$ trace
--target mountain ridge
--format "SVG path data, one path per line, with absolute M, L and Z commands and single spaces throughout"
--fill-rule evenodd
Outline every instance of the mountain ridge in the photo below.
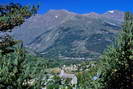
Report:
M 83 58 L 96 57 L 100 55 L 107 46 L 113 42 L 114 36 L 118 33 L 120 28 L 121 28 L 121 24 L 123 21 L 124 15 L 124 11 L 122 14 L 121 11 L 114 11 L 114 13 L 107 12 L 102 14 L 93 13 L 85 14 L 79 14 L 67 11 L 68 10 L 51 10 L 49 11 L 43 15 L 38 15 L 33 16 L 29 19 L 22 25 L 19 27 L 15 28 L 15 30 L 13 33 L 14 37 L 15 37 L 20 40 L 23 40 L 25 45 L 28 49 L 32 50 L 38 55 L 48 58 L 57 58 L 61 57 L 68 58 Z M 117 18 L 112 18 L 114 17 L 112 16 L 117 16 Z

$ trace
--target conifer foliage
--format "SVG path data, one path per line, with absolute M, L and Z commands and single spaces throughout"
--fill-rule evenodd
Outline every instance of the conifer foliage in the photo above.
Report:
M 14 40 L 7 32 L 13 31 L 11 30 L 16 26 L 20 26 L 25 20 L 26 19 L 30 17 L 34 14 L 36 14 L 39 6 L 35 7 L 37 6 L 32 6 L 31 8 L 28 6 L 23 6 L 17 3 L 18 4 L 14 3 L 11 3 L 7 5 L 0 5 L 0 32 L 4 34 L 5 35 L 0 36 L 0 49 L 2 54 L 4 54 L 9 53 L 14 51 L 10 48 L 8 48 L 16 44 L 18 42 Z
M 21 47 L 23 46 L 19 46 L 15 48 L 15 51 L 6 55 L 0 55 L 0 89 L 40 89 L 42 85 L 43 82 L 42 77 L 45 77 L 43 76 L 45 71 L 43 71 L 45 67 L 44 64 L 45 63 L 42 63 L 41 59 L 32 57 L 32 56 L 26 54 L 26 51 Z M 39 60 L 37 61 L 33 62 L 35 61 L 32 60 Z
M 36 58 L 28 55 L 28 54 L 23 47 L 23 43 L 19 41 L 17 41 L 9 34 L 15 26 L 19 26 L 20 25 L 28 18 L 37 12 L 37 8 L 34 6 L 31 8 L 27 6 L 21 6 L 20 4 L 16 4 L 12 3 L 8 5 L 0 5 L 0 31 L 2 34 L 0 37 L 0 89 L 40 89 L 42 84 L 43 79 L 44 71 L 43 72 L 45 65 L 44 66 L 43 62 L 38 62 L 40 61 L 35 62 L 32 60 L 41 60 Z M 20 44 L 17 44 L 18 43 Z
M 3 31 L 4 32 L 8 30 L 12 30 L 12 28 L 15 28 L 13 27 L 18 26 L 22 24 L 25 20 L 25 19 L 30 17 L 33 13 L 36 14 L 37 10 L 37 9 L 34 5 L 31 9 L 29 6 L 23 6 L 19 4 L 9 3 L 11 4 L 5 5 L 0 5 L 0 31 Z
M 101 77 L 99 81 L 100 84 L 101 82 L 102 89 L 132 89 L 133 87 L 133 14 L 128 12 L 125 15 L 125 20 L 123 25 L 123 29 L 114 45 L 107 49 L 103 55 L 102 54 L 101 59 L 98 65 L 102 67 L 98 69 L 103 72 L 101 72 Z

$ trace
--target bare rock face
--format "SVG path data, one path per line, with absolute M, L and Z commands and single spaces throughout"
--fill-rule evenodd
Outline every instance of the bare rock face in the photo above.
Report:
M 120 22 L 124 20 L 123 17 L 124 19 L 124 13 L 121 11 L 116 10 L 113 10 L 109 11 L 103 14 L 103 16 L 108 17 L 106 18 L 110 18 L 114 20 L 120 21 Z
M 98 57 L 103 51 L 106 47 L 112 43 L 116 34 L 120 31 L 124 16 L 124 12 L 119 11 L 115 10 L 109 11 L 103 14 L 92 13 L 84 14 L 79 14 L 67 11 L 68 10 L 51 10 L 46 13 L 47 14 L 41 15 L 37 15 L 33 16 L 29 19 L 22 25 L 20 27 L 16 27 L 14 32 L 13 33 L 14 37 L 15 37 L 20 40 L 24 40 L 25 47 L 29 50 L 40 56 L 42 56 L 48 58 L 52 58 L 77 59 L 84 59 Z

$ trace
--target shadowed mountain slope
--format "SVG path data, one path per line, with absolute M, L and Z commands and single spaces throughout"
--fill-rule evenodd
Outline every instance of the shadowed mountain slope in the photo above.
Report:
M 93 13 L 83 14 L 79 14 L 67 11 L 68 10 L 51 10 L 46 13 L 47 14 L 41 15 L 36 15 L 27 20 L 21 27 L 17 27 L 13 33 L 16 38 L 20 40 L 23 40 L 26 47 L 31 51 L 38 55 L 48 58 L 53 58 L 74 59 L 84 59 L 93 58 L 99 56 L 108 45 L 112 43 L 116 34 L 120 31 L 124 16 L 124 12 L 118 11 L 117 10 L 109 11 L 103 14 L 99 14 L 92 12 Z

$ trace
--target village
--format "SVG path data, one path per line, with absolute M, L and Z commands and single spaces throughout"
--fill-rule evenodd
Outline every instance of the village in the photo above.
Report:
M 83 63 L 84 64 L 77 64 L 76 66 L 76 64 L 68 66 L 64 65 L 62 67 L 50 69 L 48 71 L 50 72 L 47 74 L 47 78 L 45 78 L 45 82 L 46 81 L 43 88 L 41 89 L 51 89 L 49 88 L 48 88 L 50 84 L 57 84 L 55 83 L 59 84 L 60 88 L 58 89 L 77 89 L 76 86 L 77 88 L 78 80 L 78 74 L 81 73 L 81 75 L 83 71 L 87 71 L 90 67 L 94 67 L 95 65 L 95 63 L 90 63 L 87 65 Z M 63 88 L 65 87 L 61 87 L 65 85 L 67 87 Z

